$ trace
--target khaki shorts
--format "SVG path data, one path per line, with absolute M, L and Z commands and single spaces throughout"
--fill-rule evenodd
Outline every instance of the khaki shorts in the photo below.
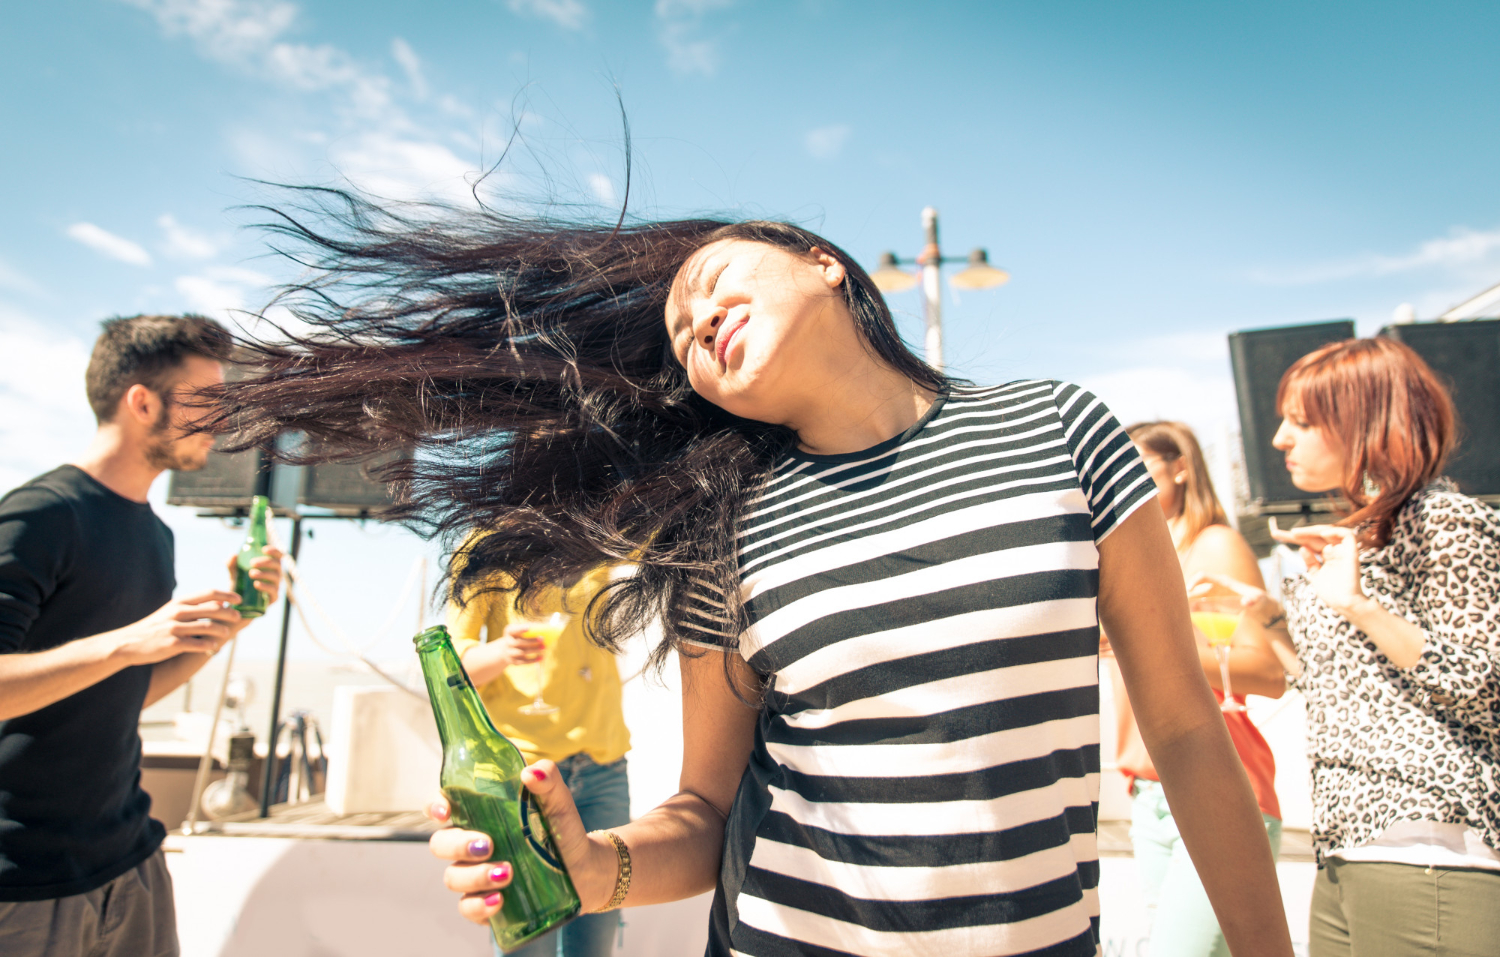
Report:
M 1347 862 L 1331 857 L 1316 877 L 1311 905 L 1309 954 L 1313 957 L 1497 957 L 1500 953 L 1500 872 L 1475 869 L 1426 868 L 1415 865 L 1381 862 Z
M 159 850 L 143 863 L 94 891 L 62 898 L 27 902 L 0 902 L 0 955 L 7 957 L 179 957 L 172 884 L 163 853 Z

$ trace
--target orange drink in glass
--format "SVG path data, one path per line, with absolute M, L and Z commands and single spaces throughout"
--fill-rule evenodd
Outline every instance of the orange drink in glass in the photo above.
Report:
M 1206 636 L 1220 666 L 1223 694 L 1222 710 L 1226 712 L 1239 712 L 1245 710 L 1243 705 L 1234 700 L 1229 671 L 1229 660 L 1233 637 L 1243 618 L 1243 606 L 1238 596 L 1224 596 L 1212 595 L 1192 599 L 1190 605 L 1193 624 Z
M 544 619 L 524 622 L 526 626 L 526 635 L 540 640 L 546 652 L 551 651 L 569 621 L 569 616 L 562 613 L 554 613 Z M 533 702 L 519 709 L 522 714 L 531 715 L 542 715 L 555 713 L 559 708 L 544 701 L 542 692 L 543 674 L 543 663 L 539 661 L 533 666 L 537 684 L 536 696 Z

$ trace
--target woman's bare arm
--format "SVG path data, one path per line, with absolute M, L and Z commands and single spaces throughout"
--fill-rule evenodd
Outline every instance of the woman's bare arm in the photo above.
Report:
M 1237 531 L 1225 525 L 1214 525 L 1203 530 L 1193 544 L 1183 572 L 1191 584 L 1199 575 L 1223 576 L 1263 592 L 1265 585 L 1259 566 L 1249 545 Z M 1248 618 L 1234 635 L 1229 660 L 1232 686 L 1237 694 L 1255 694 L 1278 699 L 1286 690 L 1285 668 L 1265 630 Z M 1217 658 L 1207 642 L 1198 642 L 1198 653 L 1205 675 L 1213 688 L 1222 691 L 1222 677 Z
M 1268 840 L 1246 773 L 1235 752 L 1217 704 L 1210 693 L 1194 644 L 1183 577 L 1160 509 L 1140 507 L 1100 544 L 1100 614 L 1125 681 L 1139 729 L 1157 770 L 1178 828 L 1210 899 L 1230 950 L 1238 957 L 1289 957 L 1293 952 Z
M 682 680 L 684 750 L 679 793 L 628 825 L 611 829 L 629 846 L 634 876 L 623 906 L 637 906 L 682 899 L 714 888 L 718 875 L 725 820 L 749 758 L 758 711 L 731 690 L 723 653 L 708 652 L 698 657 L 679 656 Z M 524 771 L 523 780 L 541 803 L 586 912 L 606 905 L 614 890 L 618 864 L 616 850 L 606 838 L 588 836 L 552 761 L 542 761 Z M 489 855 L 472 851 L 469 843 L 485 838 L 481 833 L 450 828 L 437 832 L 429 842 L 435 856 L 455 862 L 445 871 L 445 885 L 462 894 L 459 911 L 470 920 L 483 923 L 499 909 L 508 874 L 496 881 L 497 862 L 476 863 Z M 731 654 L 729 663 L 745 697 L 754 702 L 758 688 L 753 673 L 739 656 Z M 436 816 L 446 818 L 446 806 L 435 806 Z

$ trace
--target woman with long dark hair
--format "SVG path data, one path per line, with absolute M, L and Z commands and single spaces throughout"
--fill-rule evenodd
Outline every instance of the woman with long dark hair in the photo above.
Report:
M 594 639 L 608 648 L 656 617 L 683 673 L 684 750 L 680 792 L 649 813 L 609 832 L 586 833 L 551 763 L 533 764 L 523 778 L 542 803 L 586 910 L 660 903 L 715 889 L 710 954 L 1095 954 L 1097 949 L 1098 625 L 1107 624 L 1142 729 L 1232 947 L 1241 955 L 1291 953 L 1270 855 L 1253 796 L 1197 661 L 1182 578 L 1150 481 L 1126 434 L 1098 400 L 1074 386 L 1043 380 L 977 390 L 950 380 L 909 353 L 870 278 L 848 254 L 810 232 L 784 223 L 697 220 L 598 227 L 479 214 L 400 218 L 339 194 L 328 194 L 333 227 L 290 215 L 280 229 L 305 244 L 314 273 L 288 299 L 314 331 L 288 346 L 262 346 L 263 374 L 229 388 L 230 421 L 251 443 L 302 429 L 324 457 L 415 443 L 418 455 L 396 474 L 405 518 L 457 537 L 482 529 L 449 568 L 455 596 L 504 572 L 524 598 L 606 562 L 634 560 L 639 572 L 603 591 L 590 618 Z M 483 922 L 499 907 L 507 877 L 481 833 L 444 829 L 431 840 L 466 918 Z
M 1259 590 L 1220 578 L 1243 595 L 1249 617 L 1276 624 L 1296 655 L 1297 684 L 1308 699 L 1308 753 L 1312 764 L 1313 836 L 1319 867 L 1311 911 L 1310 954 L 1319 957 L 1356 955 L 1495 954 L 1500 935 L 1500 577 L 1500 522 L 1489 507 L 1463 494 L 1441 474 L 1455 438 L 1455 414 L 1448 392 L 1417 353 L 1392 339 L 1374 338 L 1332 343 L 1296 361 L 1281 380 L 1277 401 L 1284 420 L 1273 441 L 1298 489 L 1338 493 L 1350 507 L 1337 523 L 1274 532 L 1279 540 L 1300 547 L 1309 569 L 1284 583 L 1285 608 Z

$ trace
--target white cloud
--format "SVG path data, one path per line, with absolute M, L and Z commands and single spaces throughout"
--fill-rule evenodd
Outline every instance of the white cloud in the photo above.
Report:
M 586 6 L 579 0 L 507 0 L 507 6 L 514 13 L 546 19 L 565 29 L 574 30 L 580 29 L 588 18 L 589 12 Z
M 1139 337 L 1113 354 L 1117 365 L 1093 374 L 1079 376 L 1076 382 L 1102 399 L 1122 424 L 1166 419 L 1184 422 L 1192 428 L 1203 446 L 1215 486 L 1227 508 L 1232 508 L 1235 463 L 1240 457 L 1238 436 L 1239 422 L 1226 335 L 1206 332 Z
M 672 71 L 680 75 L 694 75 L 711 76 L 716 72 L 719 59 L 718 40 L 703 34 L 703 22 L 709 12 L 729 7 L 734 0 L 656 0 L 654 10 L 659 26 L 659 38 L 667 52 L 667 64 Z
M 94 224 L 87 222 L 79 222 L 68 227 L 66 233 L 69 237 L 110 258 L 133 265 L 145 267 L 150 266 L 152 261 L 148 252 L 139 244 L 111 233 Z
M 587 177 L 589 189 L 601 203 L 608 205 L 617 203 L 618 199 L 614 185 L 610 178 L 602 174 L 594 173 Z
M 1164 363 L 1159 365 L 1144 365 L 1117 369 L 1081 378 L 1080 384 L 1104 400 L 1122 423 L 1161 419 L 1184 420 L 1206 436 L 1238 421 L 1232 376 L 1227 368 Z
M 311 46 L 282 40 L 301 12 L 298 6 L 285 0 L 120 0 L 153 14 L 166 36 L 188 36 L 203 55 L 218 62 L 264 76 L 304 91 L 343 90 L 348 97 L 348 107 L 359 116 L 374 117 L 389 106 L 389 79 L 362 69 L 347 52 L 330 45 Z
M 439 143 L 409 138 L 389 131 L 372 131 L 336 145 L 330 152 L 330 159 L 349 180 L 372 194 L 389 199 L 417 199 L 436 196 L 458 201 L 469 195 L 468 175 L 474 172 L 474 165 L 461 159 L 447 147 Z
M 1236 463 L 1240 460 L 1239 427 L 1233 380 L 1226 367 L 1163 363 L 1122 368 L 1091 376 L 1080 377 L 1079 383 L 1101 398 L 1124 426 L 1143 421 L 1169 420 L 1182 421 L 1191 428 L 1200 441 L 1215 488 L 1227 509 L 1234 511 Z
M 342 90 L 348 97 L 346 106 L 355 116 L 363 118 L 382 118 L 390 107 L 389 79 L 383 76 L 370 74 L 360 68 L 346 52 L 327 44 L 315 46 L 280 43 L 272 46 L 265 54 L 264 62 L 274 78 L 306 91 Z
M 122 0 L 126 3 L 152 13 L 167 36 L 188 36 L 207 57 L 225 62 L 243 64 L 260 54 L 288 29 L 299 15 L 298 6 L 284 0 Z
M 91 345 L 56 328 L 0 305 L 0 447 L 6 450 L 0 458 L 0 489 L 9 489 L 77 455 L 89 441 L 95 425 L 85 397 L 84 376 Z
M 235 267 L 211 267 L 198 274 L 180 276 L 174 282 L 174 287 L 185 302 L 188 310 L 224 321 L 238 321 L 237 313 L 259 303 L 252 302 L 252 293 L 262 302 L 270 298 L 269 290 L 274 281 L 271 277 L 251 270 Z
M 4 261 L 0 259 L 0 289 L 6 289 L 32 296 L 41 296 L 46 293 L 41 286 L 30 278 Z
M 447 144 L 458 140 L 452 135 L 420 123 L 393 101 L 394 78 L 361 63 L 338 46 L 291 43 L 287 34 L 301 14 L 298 6 L 285 0 L 121 0 L 152 13 L 168 36 L 186 36 L 209 58 L 304 93 L 328 94 L 331 111 L 326 128 L 272 133 L 239 127 L 228 133 L 254 175 L 283 180 L 307 179 L 311 148 L 356 187 L 391 199 L 458 198 L 467 196 L 475 164 L 461 160 Z M 403 38 L 392 39 L 391 52 L 418 100 L 430 94 L 419 56 Z M 197 277 L 188 277 L 188 287 L 202 302 L 231 302 L 231 291 Z M 471 123 L 474 115 L 452 96 L 442 95 L 438 111 L 426 110 L 423 120 L 444 116 L 462 116 Z M 577 0 L 557 0 L 527 6 L 544 15 L 563 15 L 574 6 L 583 11 Z
M 1361 278 L 1373 278 L 1430 269 L 1471 274 L 1477 279 L 1500 272 L 1500 229 L 1485 231 L 1455 226 L 1447 236 L 1429 239 L 1404 255 L 1369 254 L 1300 268 L 1255 270 L 1251 275 L 1256 281 L 1273 285 L 1302 285 Z
M 252 174 L 277 180 L 304 180 L 321 159 L 332 164 L 337 174 L 359 188 L 391 199 L 460 198 L 467 195 L 475 164 L 458 158 L 451 144 L 461 144 L 463 137 L 428 123 L 454 116 L 469 124 L 475 115 L 451 95 L 440 95 L 437 110 L 426 111 L 420 122 L 392 100 L 398 81 L 375 66 L 364 65 L 338 46 L 291 42 L 289 31 L 300 16 L 300 7 L 286 0 L 122 0 L 152 13 L 167 35 L 189 37 L 204 56 L 302 93 L 327 96 L 330 110 L 322 129 L 279 130 L 274 133 L 242 126 L 227 131 Z M 419 55 L 404 38 L 394 37 L 390 50 L 417 100 L 431 95 Z M 199 303 L 234 303 L 234 293 L 219 282 L 189 275 L 185 286 Z M 564 19 L 584 10 L 577 0 L 555 0 L 526 6 L 530 11 Z
M 182 225 L 170 213 L 163 213 L 156 221 L 165 234 L 165 248 L 168 254 L 176 258 L 193 259 L 210 259 L 218 253 L 218 244 L 210 237 Z
M 1079 377 L 1078 382 L 1105 401 L 1122 422 L 1159 419 L 1184 420 L 1207 436 L 1238 421 L 1226 335 L 1218 332 L 1196 332 L 1140 337 L 1111 352 L 1113 367 L 1107 366 L 1098 373 Z
M 843 124 L 837 124 L 811 130 L 805 134 L 804 141 L 808 153 L 816 159 L 829 160 L 836 158 L 841 152 L 852 131 L 850 126 Z
M 392 40 L 391 48 L 393 57 L 404 72 L 415 96 L 419 99 L 425 99 L 429 93 L 420 58 L 406 41 L 399 36 Z

